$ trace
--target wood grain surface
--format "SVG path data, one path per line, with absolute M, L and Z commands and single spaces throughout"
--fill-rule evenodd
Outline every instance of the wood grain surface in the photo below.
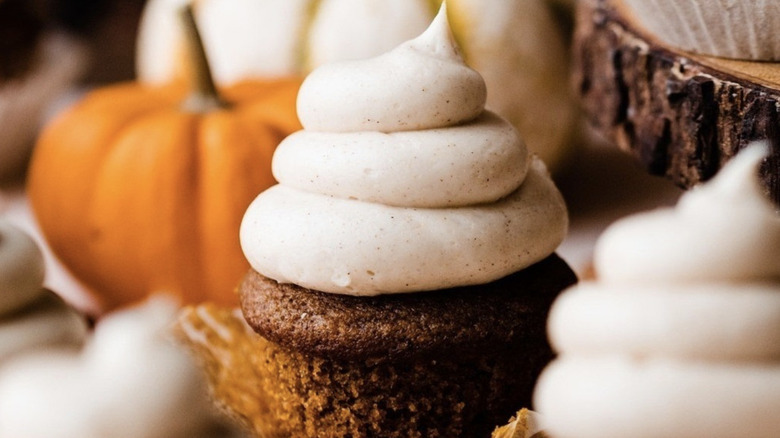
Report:
M 768 139 L 772 145 L 770 156 L 763 165 L 762 175 L 768 191 L 776 202 L 780 203 L 780 63 L 748 62 L 703 56 L 685 52 L 666 46 L 643 28 L 638 17 L 634 17 L 620 0 L 583 0 L 578 3 L 574 41 L 574 81 L 591 124 L 602 134 L 635 157 L 649 173 L 666 176 L 682 187 L 687 188 L 710 178 L 737 152 L 755 140 Z

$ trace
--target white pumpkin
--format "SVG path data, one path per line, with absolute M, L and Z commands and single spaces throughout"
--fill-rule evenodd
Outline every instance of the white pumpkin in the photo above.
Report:
M 67 347 L 78 347 L 85 340 L 88 328 L 85 319 L 76 312 L 54 293 L 44 289 L 43 284 L 45 272 L 43 254 L 32 238 L 20 229 L 12 225 L 8 221 L 0 219 L 0 366 L 11 358 L 34 350 L 52 346 Z
M 176 16 L 178 7 L 189 1 L 193 1 L 216 81 L 225 85 L 247 77 L 305 74 L 315 67 L 328 62 L 376 56 L 421 33 L 435 16 L 440 0 L 148 0 L 140 25 L 137 49 L 137 73 L 140 80 L 158 84 L 183 76 L 186 68 L 184 49 Z M 488 107 L 505 117 L 517 127 L 532 150 L 541 156 L 551 169 L 558 169 L 572 146 L 572 137 L 579 127 L 580 117 L 569 83 L 568 44 L 563 27 L 557 20 L 549 0 L 448 0 L 448 8 L 454 32 L 468 63 L 483 75 L 488 87 Z
M 45 269 L 42 252 L 32 238 L 22 231 L 5 220 L 0 220 L 0 315 L 10 313 L 23 307 L 39 297 L 43 286 Z

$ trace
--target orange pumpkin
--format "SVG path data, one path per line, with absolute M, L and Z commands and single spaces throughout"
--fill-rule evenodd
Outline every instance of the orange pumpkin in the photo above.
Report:
M 29 173 L 28 193 L 36 218 L 52 250 L 71 271 L 94 291 L 106 310 L 140 300 L 152 292 L 166 291 L 180 296 L 184 302 L 213 301 L 222 304 L 235 304 L 234 288 L 248 267 L 239 246 L 238 233 L 241 218 L 254 196 L 274 183 L 270 165 L 274 149 L 286 135 L 301 128 L 294 109 L 300 78 L 243 82 L 215 93 L 205 58 L 201 55 L 194 94 L 188 95 L 188 88 L 181 83 L 158 88 L 132 83 L 96 89 L 45 129 L 35 149 Z M 202 53 L 202 45 L 196 45 L 195 53 Z

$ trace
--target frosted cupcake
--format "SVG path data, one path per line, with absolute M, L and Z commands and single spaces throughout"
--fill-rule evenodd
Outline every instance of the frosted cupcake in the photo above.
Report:
M 248 209 L 241 228 L 241 244 L 252 268 L 240 288 L 242 310 L 249 325 L 267 341 L 256 361 L 259 384 L 267 393 L 269 436 L 483 437 L 528 402 L 537 373 L 552 356 L 543 332 L 548 308 L 559 292 L 576 280 L 570 268 L 553 253 L 567 231 L 567 213 L 561 196 L 541 162 L 530 155 L 516 131 L 501 117 L 484 110 L 486 91 L 482 77 L 465 65 L 451 37 L 444 8 L 424 34 L 375 59 L 328 65 L 315 70 L 304 82 L 298 98 L 298 113 L 305 129 L 289 137 L 277 148 L 272 165 L 279 184 L 261 194 Z
M 662 41 L 670 45 L 684 50 L 702 54 L 739 59 L 773 61 L 780 60 L 780 38 L 775 31 L 780 25 L 780 3 L 773 0 L 625 0 L 626 4 L 633 13 L 635 19 Z
M 780 429 L 780 295 L 780 218 L 761 190 L 757 167 L 767 150 L 757 146 L 741 151 L 712 181 L 685 194 L 676 208 L 655 211 L 623 219 L 609 228 L 599 240 L 594 257 L 599 280 L 581 284 L 565 292 L 555 303 L 550 318 L 549 335 L 560 356 L 543 373 L 535 392 L 536 407 L 545 417 L 545 426 L 554 437 L 679 437 L 683 438 L 752 437 L 775 437 Z

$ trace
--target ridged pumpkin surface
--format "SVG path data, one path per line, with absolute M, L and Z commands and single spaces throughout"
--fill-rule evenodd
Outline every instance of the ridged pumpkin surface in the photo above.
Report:
M 200 112 L 184 111 L 181 104 L 187 96 L 187 86 L 150 87 L 132 83 L 102 88 L 91 93 L 47 127 L 36 146 L 29 174 L 28 193 L 37 220 L 52 250 L 71 271 L 96 293 L 106 310 L 140 300 L 155 291 L 171 292 L 189 303 L 211 301 L 228 305 L 237 303 L 234 288 L 248 268 L 237 239 L 241 218 L 252 199 L 275 182 L 271 174 L 271 158 L 276 146 L 286 135 L 300 128 L 295 111 L 295 101 L 300 82 L 297 78 L 273 81 L 244 82 L 219 91 L 229 106 Z

